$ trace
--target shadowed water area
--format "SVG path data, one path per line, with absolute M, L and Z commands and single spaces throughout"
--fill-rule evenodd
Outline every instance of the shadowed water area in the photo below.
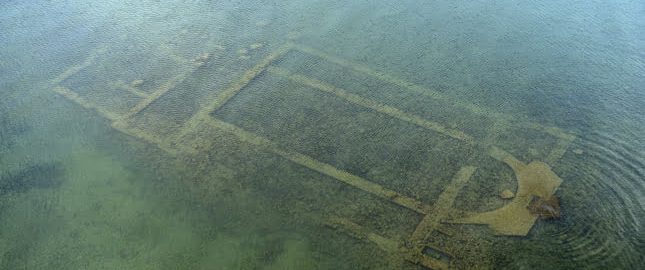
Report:
M 0 2 L 0 269 L 600 269 L 640 269 L 645 253 L 645 9 L 643 1 L 206 1 L 9 1 Z

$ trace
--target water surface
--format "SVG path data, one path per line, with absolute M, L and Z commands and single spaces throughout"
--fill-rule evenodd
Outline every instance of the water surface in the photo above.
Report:
M 309 1 L 4 1 L 0 6 L 0 269 L 424 269 L 408 252 L 418 244 L 410 239 L 428 211 L 440 224 L 422 242 L 426 255 L 454 269 L 638 269 L 645 252 L 645 140 L 645 53 L 645 5 L 639 1 L 398 1 Z M 484 225 L 455 225 L 445 221 L 469 213 L 490 211 L 510 204 L 499 193 L 519 188 L 513 171 L 490 152 L 499 148 L 522 162 L 543 161 L 563 180 L 555 192 L 561 207 L 560 218 L 536 221 L 526 236 L 500 236 Z M 455 174 L 468 166 L 477 167 L 462 187 L 450 192 Z

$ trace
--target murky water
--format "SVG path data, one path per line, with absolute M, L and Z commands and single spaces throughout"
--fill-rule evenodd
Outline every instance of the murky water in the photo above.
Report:
M 639 1 L 509 1 L 493 2 L 453 1 L 127 1 L 4 1 L 0 6 L 0 269 L 639 269 L 645 255 L 645 117 L 645 5 Z

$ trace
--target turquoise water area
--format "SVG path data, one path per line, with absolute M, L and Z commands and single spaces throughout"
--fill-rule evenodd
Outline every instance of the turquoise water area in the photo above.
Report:
M 0 2 L 0 269 L 640 269 L 645 258 L 645 139 L 645 3 L 636 1 L 254 1 L 8 1 Z M 512 208 L 493 221 L 474 218 L 479 213 Z

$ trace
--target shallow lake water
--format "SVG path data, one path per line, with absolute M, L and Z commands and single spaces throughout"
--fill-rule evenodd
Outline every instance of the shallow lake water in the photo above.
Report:
M 8 1 L 0 2 L 0 269 L 640 269 L 645 259 L 645 51 L 645 4 L 641 1 L 258 1 L 149 1 Z

